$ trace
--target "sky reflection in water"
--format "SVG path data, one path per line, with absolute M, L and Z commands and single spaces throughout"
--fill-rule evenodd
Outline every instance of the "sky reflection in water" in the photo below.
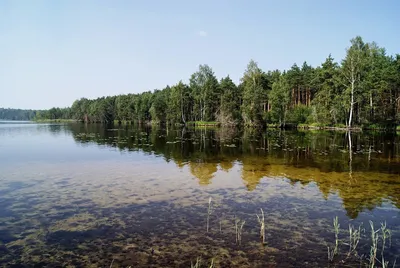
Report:
M 373 220 L 377 229 L 384 220 L 393 232 L 391 248 L 385 249 L 385 259 L 392 261 L 400 255 L 399 212 L 400 205 L 399 152 L 399 137 L 394 134 L 351 133 L 351 152 L 347 134 L 339 132 L 257 131 L 222 129 L 182 129 L 140 128 L 125 126 L 104 127 L 100 125 L 2 124 L 0 126 L 0 242 L 0 264 L 56 266 L 107 266 L 114 259 L 114 267 L 187 267 L 199 256 L 205 261 L 214 258 L 218 267 L 255 267 L 269 265 L 273 267 L 316 267 L 327 266 L 327 247 L 334 244 L 332 218 L 338 215 L 341 226 L 341 240 L 345 243 L 349 236 L 345 232 L 349 223 L 357 226 L 362 222 L 365 229 L 359 248 L 359 253 L 369 254 L 369 220 Z M 260 245 L 258 224 L 256 215 L 261 207 L 266 213 L 266 245 Z M 242 245 L 236 245 L 234 225 L 235 219 L 245 220 Z M 213 212 L 210 218 L 210 232 L 206 232 L 208 198 L 212 196 Z M 345 262 L 350 265 L 357 262 L 350 257 Z M 344 253 L 348 248 L 343 244 L 340 249 Z

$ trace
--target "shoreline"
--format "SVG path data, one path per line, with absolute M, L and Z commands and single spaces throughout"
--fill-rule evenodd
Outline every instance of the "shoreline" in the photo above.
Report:
M 73 119 L 42 119 L 38 120 L 32 120 L 29 122 L 42 123 L 76 123 L 74 122 L 79 123 L 80 121 Z
M 296 125 L 286 125 L 286 127 L 282 127 L 276 124 L 267 124 L 261 128 L 271 129 L 302 130 L 319 130 L 342 131 L 358 131 L 356 132 L 365 131 L 394 132 L 400 132 L 400 126 L 389 128 L 364 127 L 356 126 L 350 128 L 339 126 L 323 126 L 305 125 L 303 124 L 295 126 Z M 258 128 L 256 127 L 247 127 L 243 125 L 226 125 L 219 122 L 211 122 L 200 121 L 196 122 L 188 122 L 185 124 L 173 124 L 174 126 L 201 127 L 226 128 Z M 41 120 L 32 120 L 28 122 L 43 123 L 86 123 L 79 120 L 71 119 L 45 119 Z M 131 121 L 123 120 L 122 121 L 114 120 L 113 123 L 119 125 L 134 125 L 135 123 Z M 138 124 L 145 125 L 165 125 L 164 123 L 156 122 L 142 122 Z M 98 122 L 86 122 L 89 123 L 96 123 L 103 124 Z

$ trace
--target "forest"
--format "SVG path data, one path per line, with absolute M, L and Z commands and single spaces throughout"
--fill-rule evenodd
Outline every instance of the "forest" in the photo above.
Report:
M 26 121 L 34 120 L 38 111 L 34 110 L 13 109 L 9 108 L 0 108 L 0 119 L 7 120 L 28 120 Z
M 95 99 L 82 98 L 77 100 L 68 108 L 54 108 L 44 111 L 35 111 L 34 119 L 38 120 L 71 119 L 88 122 L 110 123 L 115 121 L 163 124 L 186 124 L 206 122 L 229 126 L 240 125 L 255 127 L 274 126 L 317 126 L 383 128 L 394 127 L 400 124 L 400 54 L 388 55 L 383 47 L 379 47 L 375 42 L 365 42 L 359 35 L 351 40 L 344 59 L 338 63 L 330 54 L 320 66 L 314 67 L 305 62 L 300 65 L 295 64 L 288 70 L 261 70 L 256 61 L 250 60 L 238 85 L 228 76 L 218 80 L 211 67 L 205 64 L 199 66 L 198 70 L 192 74 L 187 84 L 181 81 L 174 85 L 142 93 L 102 97 Z M 25 119 L 30 119 L 30 114 Z

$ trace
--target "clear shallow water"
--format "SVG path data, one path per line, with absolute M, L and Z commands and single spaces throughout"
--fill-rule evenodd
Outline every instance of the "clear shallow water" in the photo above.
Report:
M 351 267 L 360 265 L 360 258 L 348 255 L 348 225 L 363 225 L 364 231 L 356 252 L 367 262 L 371 244 L 369 219 L 377 230 L 384 221 L 392 231 L 391 244 L 385 245 L 384 258 L 392 263 L 400 253 L 400 157 L 399 137 L 393 134 L 351 133 L 351 151 L 346 133 L 331 132 L 255 131 L 144 128 L 75 124 L 68 125 L 12 123 L 0 122 L 0 267 L 109 267 L 113 260 L 113 267 L 188 267 L 201 256 L 204 267 L 213 257 L 216 267 Z M 332 247 L 335 242 L 332 220 L 337 215 L 341 226 L 339 237 L 339 255 L 330 263 L 327 258 L 327 246 Z M 261 245 L 256 214 L 261 208 L 265 211 L 266 243 Z M 241 244 L 236 243 L 235 223 L 237 219 L 244 220 Z M 207 233 L 207 209 L 210 196 L 212 206 Z M 378 254 L 381 260 L 381 239 Z

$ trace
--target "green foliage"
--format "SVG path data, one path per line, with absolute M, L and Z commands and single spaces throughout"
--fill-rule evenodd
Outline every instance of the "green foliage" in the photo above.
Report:
M 164 90 L 162 91 L 156 90 L 154 93 L 153 101 L 151 105 L 150 112 L 149 110 L 151 118 L 154 123 L 159 123 L 164 122 L 166 121 L 167 111 L 167 102 L 166 93 L 167 95 L 169 88 L 168 90 Z
M 179 83 L 171 88 L 168 104 L 167 120 L 172 123 L 186 123 L 189 117 L 191 109 L 191 103 L 190 88 L 181 81 Z
M 311 122 L 318 122 L 326 124 L 335 124 L 345 118 L 347 113 L 343 105 L 344 102 L 340 86 L 339 75 L 339 67 L 330 54 L 323 64 L 315 70 L 315 75 L 313 80 L 315 91 L 315 96 L 311 103 L 313 107 L 311 117 Z
M 334 127 L 339 128 L 346 128 L 346 125 L 342 124 L 335 124 Z
M 31 119 L 36 121 L 51 120 L 64 120 L 71 119 L 71 108 L 59 108 L 53 107 L 53 108 L 43 111 L 36 111 L 35 117 Z
M 36 116 L 37 113 L 41 111 L 28 110 L 16 109 L 4 108 L 0 108 L 0 119 L 7 120 L 33 120 Z
M 297 128 L 305 129 L 309 128 L 309 125 L 307 124 L 301 123 L 297 125 Z
M 35 118 L 35 114 L 38 112 L 28 110 L 12 109 L 5 109 L 1 108 L 0 111 L 0 119 L 11 120 L 30 120 L 34 118 Z
M 133 102 L 133 96 L 131 95 L 118 95 L 120 96 L 116 96 L 115 103 L 115 116 L 116 120 L 121 121 L 119 122 L 126 121 L 133 118 L 130 116 L 132 115 L 133 109 L 132 100 Z
M 281 127 L 277 124 L 271 123 L 267 123 L 267 128 L 278 128 Z
M 226 78 L 221 79 L 219 87 L 221 92 L 220 108 L 217 116 L 217 120 L 224 125 L 237 125 L 240 121 L 241 117 L 240 112 L 240 105 L 241 93 L 238 87 L 232 81 L 228 75 Z
M 253 59 L 249 63 L 242 79 L 242 85 L 243 89 L 241 110 L 242 112 L 242 117 L 243 121 L 246 126 L 258 126 L 263 124 L 263 115 L 265 110 L 264 105 L 267 101 L 268 91 L 269 90 L 268 85 L 267 75 L 259 68 L 257 63 Z
M 192 116 L 195 121 L 211 121 L 215 120 L 217 113 L 219 109 L 220 99 L 220 90 L 217 78 L 215 77 L 214 73 L 211 68 L 207 65 L 200 65 L 198 71 L 193 74 L 190 79 L 191 96 L 193 99 L 193 107 Z
M 278 81 L 273 83 L 271 93 L 270 91 L 269 97 L 272 108 L 271 115 L 271 120 L 273 123 L 277 123 L 282 126 L 285 126 L 287 117 L 288 107 L 290 100 L 290 87 L 286 76 L 281 76 Z
M 191 121 L 187 122 L 187 125 L 202 126 L 219 126 L 220 124 L 219 122 L 213 121 Z
M 322 123 L 312 123 L 308 126 L 316 128 L 321 128 L 326 127 L 329 125 Z
M 306 123 L 307 120 L 311 114 L 311 108 L 304 105 L 298 105 L 291 109 L 287 115 L 287 122 L 291 123 L 298 124 Z

